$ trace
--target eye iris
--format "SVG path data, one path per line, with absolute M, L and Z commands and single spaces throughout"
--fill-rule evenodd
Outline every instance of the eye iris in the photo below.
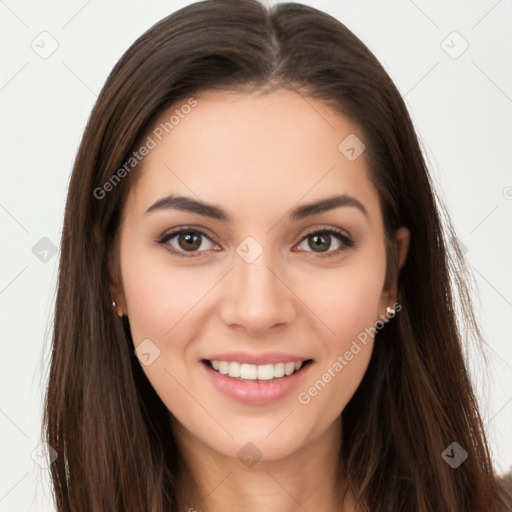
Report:
M 327 234 L 315 234 L 308 237 L 310 241 L 313 240 L 313 242 L 311 246 L 316 252 L 317 249 L 318 248 L 328 250 L 330 245 L 330 236 Z M 317 251 L 318 252 L 323 252 L 321 251 Z
M 178 242 L 181 248 L 187 251 L 192 251 L 199 248 L 201 244 L 201 234 L 196 233 L 192 234 L 190 233 L 183 233 L 178 236 Z M 182 241 L 186 241 L 186 245 L 182 245 Z

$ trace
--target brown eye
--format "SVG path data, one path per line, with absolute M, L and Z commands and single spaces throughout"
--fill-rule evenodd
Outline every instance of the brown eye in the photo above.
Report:
M 310 247 L 316 252 L 324 252 L 324 250 L 328 250 L 331 244 L 331 237 L 326 234 L 311 234 L 313 235 L 308 235 L 307 239 Z
M 332 228 L 328 228 L 310 233 L 303 238 L 299 246 L 305 244 L 312 250 L 305 252 L 312 252 L 317 253 L 321 257 L 328 257 L 337 255 L 347 250 L 355 245 L 352 239 L 342 232 Z M 338 244 L 333 250 L 329 250 L 333 242 L 333 237 Z
M 184 228 L 175 230 L 164 235 L 156 241 L 161 244 L 171 253 L 178 256 L 199 256 L 209 248 L 208 244 L 214 245 L 214 242 L 202 231 L 197 228 L 188 228 Z
M 177 236 L 177 242 L 180 248 L 184 249 L 186 251 L 193 251 L 198 249 L 201 245 L 201 239 L 202 235 L 198 233 L 192 232 L 188 232 L 186 233 L 182 233 Z

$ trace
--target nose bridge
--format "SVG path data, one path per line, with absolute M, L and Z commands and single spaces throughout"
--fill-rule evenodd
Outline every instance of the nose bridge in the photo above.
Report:
M 287 287 L 281 280 L 280 271 L 281 266 L 277 264 L 274 252 L 270 247 L 264 247 L 252 237 L 247 237 L 236 249 L 233 261 L 233 267 L 227 287 L 227 294 L 222 316 L 224 322 L 228 325 L 240 325 L 253 332 L 265 330 L 275 325 L 291 322 L 295 313 L 293 295 Z

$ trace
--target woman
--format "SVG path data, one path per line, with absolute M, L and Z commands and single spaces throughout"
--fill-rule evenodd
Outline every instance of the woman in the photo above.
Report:
M 58 511 L 290 510 L 359 511 L 504 511 L 506 495 L 496 482 L 481 420 L 463 356 L 454 292 L 459 292 L 462 320 L 478 334 L 468 293 L 464 262 L 448 219 L 443 231 L 437 202 L 412 124 L 399 93 L 375 57 L 343 24 L 316 9 L 293 3 L 268 8 L 254 0 L 240 2 L 211 0 L 190 5 L 159 22 L 134 43 L 111 72 L 91 115 L 74 165 L 65 212 L 51 367 L 45 414 L 47 441 L 60 454 L 51 467 Z M 448 259 L 447 243 L 456 249 L 453 261 Z

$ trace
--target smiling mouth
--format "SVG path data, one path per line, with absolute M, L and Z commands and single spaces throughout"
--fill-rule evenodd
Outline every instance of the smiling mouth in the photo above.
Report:
M 242 382 L 247 382 L 260 383 L 284 379 L 299 372 L 312 363 L 312 358 L 301 362 L 281 362 L 274 364 L 270 364 L 258 365 L 228 361 L 209 360 L 203 359 L 202 362 L 215 371 L 220 374 Z

